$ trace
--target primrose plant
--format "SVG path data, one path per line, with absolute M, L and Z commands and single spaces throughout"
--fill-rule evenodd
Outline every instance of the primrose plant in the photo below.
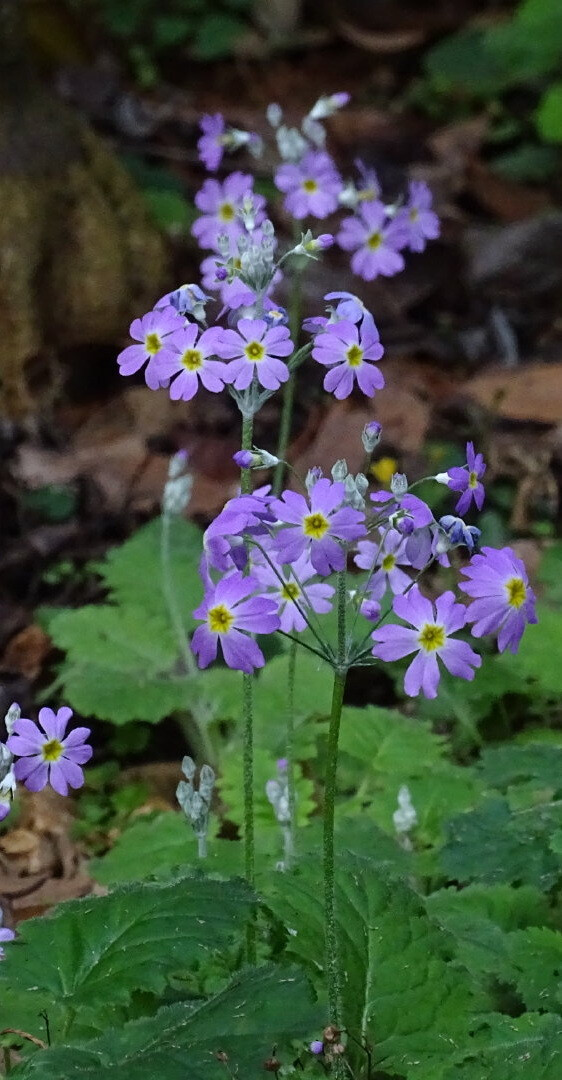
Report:
M 357 296 L 343 290 L 326 294 L 326 313 L 311 313 L 301 322 L 300 274 L 307 261 L 317 260 L 334 242 L 351 255 L 351 270 L 365 280 L 399 273 L 408 252 L 421 252 L 440 232 L 428 187 L 413 180 L 399 200 L 385 202 L 376 174 L 359 162 L 356 179 L 343 180 L 326 146 L 325 120 L 347 103 L 348 94 L 321 97 L 298 128 L 287 125 L 277 104 L 267 110 L 272 154 L 279 158 L 273 176 L 285 216 L 293 220 L 293 243 L 283 245 L 250 174 L 239 171 L 205 181 L 195 200 L 200 215 L 191 230 L 204 252 L 201 284 L 184 285 L 158 300 L 153 311 L 132 322 L 131 335 L 135 341 L 118 356 L 124 376 L 144 369 L 146 384 L 176 400 L 191 400 L 202 387 L 213 393 L 229 391 L 241 413 L 241 448 L 234 457 L 241 470 L 240 494 L 230 500 L 205 532 L 201 568 L 204 598 L 193 614 L 199 623 L 190 643 L 200 669 L 219 659 L 243 675 L 245 869 L 249 883 L 254 881 L 252 714 L 253 678 L 265 662 L 258 638 L 278 632 L 291 650 L 287 743 L 282 772 L 268 783 L 267 794 L 285 837 L 285 866 L 293 856 L 294 804 L 292 705 L 295 649 L 300 645 L 333 668 L 333 692 L 325 774 L 323 870 L 326 961 L 330 1022 L 341 1028 L 342 975 L 335 921 L 334 852 L 334 807 L 340 719 L 348 671 L 361 665 L 375 667 L 410 657 L 404 678 L 406 695 L 436 697 L 443 668 L 460 679 L 473 680 L 482 658 L 465 637 L 498 634 L 498 649 L 516 650 L 526 623 L 536 621 L 534 599 L 523 564 L 510 548 L 476 550 L 480 531 L 460 516 L 484 503 L 484 458 L 468 443 L 465 464 L 427 478 L 448 487 L 457 500 L 452 512 L 438 519 L 405 475 L 394 474 L 388 490 L 370 490 L 367 468 L 382 434 L 375 419 L 363 431 L 365 470 L 353 476 L 344 460 L 336 461 L 329 477 L 314 467 L 302 481 L 295 473 L 285 488 L 286 453 L 297 369 L 310 358 L 324 370 L 323 389 L 342 400 L 357 391 L 371 400 L 385 385 L 378 363 L 384 353 L 375 319 Z M 199 153 L 209 170 L 216 173 L 226 152 L 246 146 L 258 159 L 265 148 L 262 138 L 227 127 L 221 115 L 203 117 Z M 283 402 L 276 455 L 253 445 L 253 419 L 268 399 L 283 387 Z M 449 568 L 452 549 L 463 548 L 470 557 L 458 585 L 468 604 L 451 589 L 437 596 L 423 577 L 436 563 Z M 332 640 L 322 618 L 336 605 L 338 631 Z M 254 488 L 253 473 L 274 469 L 274 481 Z M 314 233 L 314 222 L 329 219 L 331 232 Z M 184 809 L 192 815 L 196 792 L 189 787 Z M 282 288 L 290 295 L 288 312 L 277 299 Z M 248 960 L 255 959 L 255 939 L 249 935 Z M 409 809 L 401 792 L 401 815 Z
M 288 652 L 285 752 L 265 791 L 282 836 L 283 858 L 278 867 L 288 872 L 296 856 L 295 727 L 295 678 L 298 648 L 306 650 L 331 671 L 332 696 L 326 747 L 323 800 L 322 897 L 327 1013 L 324 1036 L 310 1045 L 309 1054 L 339 1077 L 345 1074 L 344 964 L 337 932 L 334 827 L 340 720 L 349 671 L 359 667 L 377 670 L 406 658 L 404 693 L 435 699 L 443 670 L 460 679 L 472 680 L 483 659 L 469 640 L 497 634 L 497 649 L 516 651 L 527 622 L 536 622 L 534 598 L 523 563 L 510 548 L 478 547 L 479 529 L 463 520 L 468 510 L 483 507 L 485 462 L 468 442 L 465 464 L 426 478 L 451 490 L 451 511 L 438 519 L 405 474 L 396 473 L 385 490 L 372 490 L 369 465 L 381 438 L 381 424 L 373 417 L 362 433 L 363 470 L 355 474 L 339 459 L 326 477 L 316 466 L 301 479 L 286 460 L 297 371 L 306 362 L 319 365 L 325 391 L 342 400 L 357 392 L 371 400 L 385 387 L 379 363 L 385 352 L 374 317 L 358 296 L 343 290 L 327 293 L 325 311 L 302 314 L 301 275 L 335 243 L 351 255 L 351 269 L 366 281 L 400 272 L 408 252 L 419 252 L 440 233 L 428 186 L 413 180 L 398 200 L 386 202 L 375 173 L 358 162 L 356 179 L 343 179 L 326 147 L 325 120 L 348 102 L 345 93 L 320 98 L 298 128 L 287 125 L 277 104 L 267 110 L 275 186 L 282 196 L 281 215 L 293 221 L 291 242 L 276 233 L 263 196 L 254 190 L 253 175 L 238 170 L 206 179 L 195 200 L 200 215 L 191 229 L 203 252 L 200 283 L 183 284 L 157 301 L 152 311 L 134 320 L 129 331 L 133 340 L 117 357 L 121 373 L 127 377 L 143 370 L 148 388 L 186 402 L 202 390 L 230 393 L 240 413 L 241 445 L 234 457 L 240 469 L 240 492 L 229 500 L 204 533 L 200 572 L 203 597 L 193 613 L 197 626 L 189 643 L 169 576 L 164 575 L 168 606 L 185 672 L 191 675 L 219 661 L 241 673 L 244 871 L 250 890 L 255 882 L 253 706 L 257 673 L 264 665 L 263 637 L 279 634 Z M 0 806 L 7 807 L 17 780 L 36 791 L 48 782 L 62 794 L 82 783 L 81 765 L 88 761 L 87 728 L 65 733 L 71 710 L 42 710 L 38 725 L 15 716 L 0 762 Z M 215 774 L 203 752 L 203 763 L 186 756 L 177 796 L 205 857 Z M 218 115 L 203 117 L 199 156 L 212 173 L 223 167 L 224 153 L 247 149 L 259 159 L 265 140 L 231 128 Z M 185 454 L 171 461 L 163 505 L 162 564 L 169 568 L 169 529 L 172 518 L 185 510 L 191 489 Z M 283 397 L 275 452 L 254 446 L 254 417 L 280 389 Z M 393 824 L 405 850 L 418 818 L 407 787 L 400 790 Z M 451 579 L 460 564 L 458 586 L 436 595 L 434 569 L 445 566 Z M 248 920 L 245 957 L 251 965 L 257 956 L 257 921 Z M 330 231 L 316 232 L 315 222 L 327 220 Z M 278 300 L 288 295 L 287 309 Z

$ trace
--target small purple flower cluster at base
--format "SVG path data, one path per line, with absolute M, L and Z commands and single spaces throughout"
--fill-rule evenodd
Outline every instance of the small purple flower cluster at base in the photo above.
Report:
M 81 766 L 90 760 L 93 752 L 87 741 L 91 730 L 83 726 L 66 731 L 73 713 L 69 707 L 62 707 L 56 712 L 45 706 L 39 712 L 38 723 L 21 716 L 19 706 L 13 704 L 6 717 L 8 736 L 5 744 L 0 743 L 0 821 L 8 815 L 18 782 L 23 783 L 28 790 L 37 792 L 49 785 L 60 795 L 67 796 L 70 788 L 76 789 L 84 784 L 84 776 Z

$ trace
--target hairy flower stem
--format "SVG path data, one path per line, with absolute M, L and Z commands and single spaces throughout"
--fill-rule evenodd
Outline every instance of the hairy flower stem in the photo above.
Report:
M 283 388 L 283 398 L 276 455 L 280 459 L 274 473 L 273 488 L 274 494 L 279 495 L 283 486 L 285 471 L 285 460 L 291 432 L 293 409 L 297 374 L 295 369 Z M 289 307 L 289 324 L 292 340 L 297 346 L 300 329 L 302 298 L 300 271 L 295 270 L 293 274 Z M 298 231 L 295 236 L 298 240 Z
M 294 749 L 294 718 L 295 696 L 295 683 L 297 652 L 297 642 L 292 640 L 289 651 L 287 717 L 286 746 L 287 772 L 287 780 L 289 811 L 288 843 L 286 845 L 286 861 L 287 869 L 295 853 L 296 825 L 296 803 Z
M 346 570 L 341 570 L 337 576 L 337 601 L 338 625 L 337 663 L 335 667 L 326 764 L 323 833 L 323 863 L 324 885 L 326 961 L 327 969 L 329 1010 L 328 1022 L 342 1028 L 342 977 L 337 934 L 335 884 L 334 825 L 339 732 L 347 674 L 346 651 Z M 337 1058 L 335 1062 L 337 1076 L 339 1066 Z
M 246 881 L 253 887 L 255 879 L 254 816 L 254 790 L 253 717 L 253 675 L 243 674 L 243 781 L 244 803 L 244 860 Z M 246 932 L 246 959 L 249 964 L 256 963 L 256 930 L 254 918 L 250 918 Z M 243 416 L 242 429 L 241 448 L 251 450 L 253 439 L 253 416 Z M 252 486 L 250 470 L 241 469 L 241 494 L 250 494 Z
M 176 638 L 185 673 L 194 680 L 200 676 L 189 642 L 174 584 L 171 557 L 171 545 L 170 528 L 172 519 L 170 514 L 163 513 L 161 517 L 160 548 L 163 593 L 169 616 Z M 196 687 L 189 705 L 189 712 L 178 713 L 178 721 L 187 743 L 196 758 L 212 766 L 216 763 L 215 749 L 207 728 L 209 709 Z

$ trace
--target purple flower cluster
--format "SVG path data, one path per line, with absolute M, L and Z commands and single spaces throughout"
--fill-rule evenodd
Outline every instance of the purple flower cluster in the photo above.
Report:
M 412 181 L 409 186 L 409 198 L 402 208 L 385 205 L 376 194 L 371 198 L 362 196 L 359 200 L 354 214 L 343 219 L 340 230 L 336 238 L 341 248 L 352 253 L 351 266 L 356 274 L 369 282 L 379 276 L 393 276 L 404 268 L 403 249 L 419 253 L 423 251 L 428 240 L 436 239 L 440 233 L 439 219 L 431 208 L 432 198 L 430 190 L 424 182 Z

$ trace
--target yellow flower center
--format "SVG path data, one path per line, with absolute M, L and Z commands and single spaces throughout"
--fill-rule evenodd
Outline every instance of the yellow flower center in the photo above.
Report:
M 43 744 L 41 752 L 44 762 L 57 762 L 62 755 L 64 748 L 60 741 L 56 739 L 53 739 Z
M 234 617 L 230 610 L 223 604 L 219 604 L 208 610 L 207 619 L 210 630 L 214 633 L 228 633 L 234 621 Z
M 409 213 L 409 217 L 411 222 L 414 223 L 418 220 L 419 216 L 419 210 L 416 208 L 412 208 Z
M 420 646 L 427 652 L 432 652 L 444 646 L 446 638 L 444 626 L 437 624 L 426 623 L 423 627 L 419 634 L 418 639 Z
M 469 473 L 468 488 L 473 489 L 477 487 L 479 482 L 478 475 L 474 470 Z
M 524 603 L 526 599 L 526 587 L 522 578 L 518 577 L 513 577 L 505 583 L 505 587 L 507 594 L 507 599 L 510 606 L 519 609 Z
M 160 336 L 154 332 L 146 334 L 145 341 L 145 349 L 148 354 L 152 356 L 158 353 L 162 347 L 162 342 Z
M 201 352 L 195 349 L 186 349 L 181 358 L 182 365 L 189 371 L 195 371 L 199 369 L 203 366 L 203 360 Z
M 256 363 L 262 361 L 265 354 L 265 348 L 260 342 L 252 341 L 245 348 L 246 357 L 252 362 Z
M 219 219 L 224 222 L 231 222 L 235 217 L 235 210 L 231 203 L 225 202 L 220 206 L 218 214 Z
M 354 344 L 347 349 L 346 355 L 348 363 L 350 367 L 358 367 L 361 365 L 363 356 L 363 350 L 358 345 Z
M 368 237 L 367 242 L 367 247 L 371 250 L 375 251 L 381 246 L 382 242 L 382 236 L 380 232 L 375 232 Z
M 300 595 L 300 590 L 296 583 L 286 583 L 281 590 L 281 594 L 282 598 L 293 601 Z
M 242 265 L 240 257 L 236 257 L 232 259 L 233 266 L 235 269 L 240 270 Z
M 392 554 L 387 554 L 383 559 L 381 564 L 382 568 L 385 572 L 390 572 L 394 567 L 396 563 L 396 557 Z
M 317 182 L 313 179 L 306 179 L 302 184 L 303 189 L 308 193 L 313 193 L 318 190 L 318 186 Z
M 329 529 L 329 522 L 322 513 L 317 512 L 306 516 L 303 520 L 303 530 L 306 536 L 310 537 L 316 540 L 321 539 Z
M 358 201 L 369 201 L 375 199 L 377 196 L 377 192 L 373 186 L 368 188 L 364 188 L 357 192 Z

